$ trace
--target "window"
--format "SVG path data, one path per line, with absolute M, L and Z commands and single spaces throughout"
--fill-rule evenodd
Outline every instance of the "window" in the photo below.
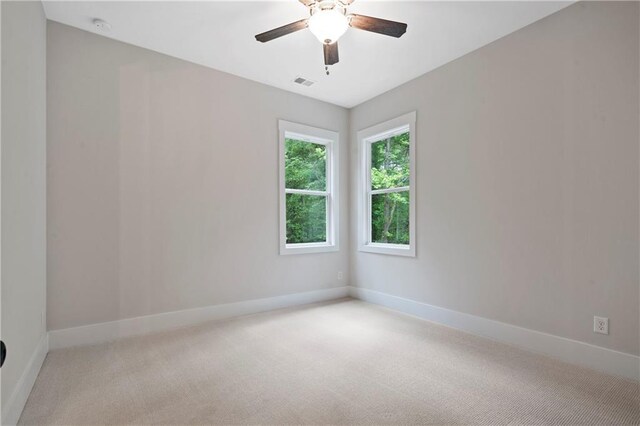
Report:
M 338 136 L 336 132 L 320 129 L 280 120 L 279 124 L 280 164 L 280 254 L 314 253 L 338 250 L 337 237 L 338 233 L 337 160 L 337 148 Z
M 359 242 L 358 246 L 360 251 L 409 256 L 415 256 L 415 127 L 416 113 L 413 112 L 389 121 L 358 132 L 361 160 L 361 184 L 359 232 Z

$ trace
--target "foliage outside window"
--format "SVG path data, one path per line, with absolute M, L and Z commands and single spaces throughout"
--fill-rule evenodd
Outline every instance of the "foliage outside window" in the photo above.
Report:
M 359 249 L 363 251 L 414 256 L 415 252 L 414 232 L 415 224 L 414 190 L 413 177 L 415 125 L 415 112 L 362 131 L 358 133 L 363 161 L 363 199 L 361 205 L 361 220 L 360 224 L 361 238 Z
M 371 166 L 370 170 L 371 188 L 371 241 L 377 243 L 409 244 L 409 180 L 410 176 L 409 163 L 409 131 L 398 135 L 390 136 L 383 140 L 371 144 Z
M 335 239 L 337 225 L 336 220 L 337 201 L 334 188 L 336 178 L 333 174 L 335 159 L 334 144 L 337 139 L 337 133 L 288 122 L 280 121 L 281 213 L 281 254 L 318 252 L 336 250 L 337 246 Z
M 286 244 L 326 242 L 326 229 L 327 225 L 326 210 L 327 201 L 326 184 L 326 157 L 327 151 L 324 145 L 287 138 L 285 138 L 285 181 L 286 203 Z M 298 193 L 305 190 L 314 192 Z M 321 191 L 322 195 L 314 193 Z

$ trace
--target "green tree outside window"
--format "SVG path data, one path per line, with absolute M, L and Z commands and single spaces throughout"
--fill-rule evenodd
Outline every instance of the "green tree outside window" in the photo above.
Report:
M 285 143 L 285 189 L 308 190 L 326 192 L 327 188 L 327 150 L 325 145 L 286 138 Z M 327 195 L 316 195 L 292 193 L 286 193 L 286 244 L 327 242 Z
M 409 198 L 410 168 L 409 156 L 410 152 L 410 134 L 407 132 L 402 134 L 390 137 L 370 144 L 371 148 L 371 189 L 373 193 L 371 197 L 371 241 L 375 243 L 409 244 L 409 212 L 410 202 Z M 379 190 L 393 190 L 388 192 L 375 193 Z

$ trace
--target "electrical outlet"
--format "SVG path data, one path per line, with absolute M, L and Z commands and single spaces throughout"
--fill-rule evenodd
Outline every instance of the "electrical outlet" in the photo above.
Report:
M 594 316 L 594 325 L 593 325 L 595 334 L 596 333 L 605 334 L 609 334 L 609 323 L 608 325 L 609 320 L 608 318 L 602 317 Z
M 343 272 L 341 271 L 339 271 L 337 275 L 338 279 L 338 281 L 342 281 L 343 279 Z

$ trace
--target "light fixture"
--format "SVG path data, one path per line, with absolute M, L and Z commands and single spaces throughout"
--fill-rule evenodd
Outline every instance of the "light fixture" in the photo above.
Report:
M 322 8 L 324 1 L 316 7 L 308 21 L 308 28 L 316 37 L 322 43 L 327 44 L 331 44 L 335 42 L 346 32 L 349 27 L 349 23 L 343 9 L 331 2 L 329 3 L 334 7 L 326 8 Z
M 329 74 L 328 67 L 339 62 L 338 39 L 350 28 L 376 33 L 397 38 L 401 37 L 406 31 L 407 27 L 406 23 L 399 22 L 346 12 L 354 0 L 298 0 L 308 8 L 309 17 L 284 25 L 262 33 L 255 35 L 257 41 L 264 43 L 301 30 L 309 29 L 322 44 L 324 57 L 325 71 Z

